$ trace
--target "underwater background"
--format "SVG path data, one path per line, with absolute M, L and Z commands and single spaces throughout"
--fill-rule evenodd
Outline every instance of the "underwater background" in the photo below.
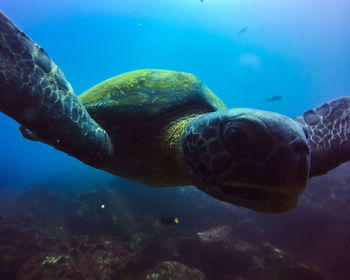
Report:
M 18 123 L 0 113 L 0 279 L 222 279 L 226 280 L 275 279 L 350 279 L 350 165 L 346 164 L 323 176 L 312 179 L 298 206 L 287 213 L 275 215 L 262 214 L 220 202 L 198 191 L 194 187 L 157 189 L 119 178 L 85 165 L 79 161 L 42 143 L 25 140 L 18 131 Z M 15 24 L 44 49 L 62 70 L 77 94 L 106 79 L 121 73 L 144 68 L 166 69 L 194 73 L 230 107 L 248 107 L 278 112 L 293 117 L 333 99 L 350 94 L 350 2 L 346 0 L 287 0 L 283 1 L 237 0 L 114 0 L 86 1 L 1 0 L 0 8 Z M 166 225 L 159 223 L 159 217 L 177 216 L 180 224 Z

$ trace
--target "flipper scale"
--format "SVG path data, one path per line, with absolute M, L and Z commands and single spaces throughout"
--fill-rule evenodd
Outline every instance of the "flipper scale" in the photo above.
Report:
M 301 117 L 297 117 L 296 120 L 303 125 L 308 137 L 308 141 L 311 151 L 311 164 L 310 177 L 326 174 L 330 170 L 350 160 L 350 96 L 346 96 L 326 103 L 320 107 L 307 111 Z
M 90 165 L 99 168 L 106 163 L 113 153 L 113 148 L 109 136 L 89 115 L 85 108 L 78 99 L 69 83 L 65 78 L 62 71 L 57 67 L 44 50 L 29 38 L 10 21 L 4 14 L 0 12 L 0 111 L 6 114 L 17 121 L 32 133 L 34 137 L 45 143 L 65 152 Z

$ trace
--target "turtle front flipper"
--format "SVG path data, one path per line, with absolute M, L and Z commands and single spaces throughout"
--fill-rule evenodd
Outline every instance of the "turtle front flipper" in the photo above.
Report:
M 30 131 L 32 139 L 37 139 L 58 149 L 92 166 L 99 168 L 103 166 L 113 153 L 113 147 L 106 131 L 97 124 L 90 116 L 75 94 L 61 71 L 50 58 L 44 50 L 29 38 L 10 21 L 4 14 L 0 12 L 0 111 L 14 119 Z
M 346 96 L 326 103 L 318 108 L 306 112 L 300 117 L 296 117 L 295 120 L 302 124 L 307 135 L 308 141 L 311 151 L 311 162 L 310 177 L 326 174 L 330 170 L 350 160 L 350 97 Z

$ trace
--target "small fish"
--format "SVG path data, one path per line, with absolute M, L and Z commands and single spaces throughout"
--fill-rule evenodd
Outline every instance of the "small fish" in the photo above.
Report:
M 200 2 L 204 2 L 204 0 L 200 0 Z
M 237 31 L 237 34 L 241 34 L 245 33 L 248 29 L 247 25 L 246 27 L 242 28 L 238 33 Z
M 278 95 L 274 96 L 271 97 L 266 99 L 266 102 L 277 101 L 278 101 L 282 100 L 282 96 Z
M 162 217 L 158 220 L 163 224 L 171 225 L 178 224 L 179 224 L 179 219 L 177 217 L 173 217 L 172 216 L 168 217 Z

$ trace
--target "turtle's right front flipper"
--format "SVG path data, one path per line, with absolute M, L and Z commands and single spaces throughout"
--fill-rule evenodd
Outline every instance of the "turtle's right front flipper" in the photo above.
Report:
M 74 93 L 70 85 L 66 80 L 61 70 L 57 67 L 44 50 L 29 38 L 20 30 L 0 11 L 0 111 L 6 114 L 17 121 L 32 133 L 33 137 L 79 159 L 85 163 L 98 168 L 102 167 L 113 154 L 113 147 L 106 131 L 97 124 L 89 115 Z

